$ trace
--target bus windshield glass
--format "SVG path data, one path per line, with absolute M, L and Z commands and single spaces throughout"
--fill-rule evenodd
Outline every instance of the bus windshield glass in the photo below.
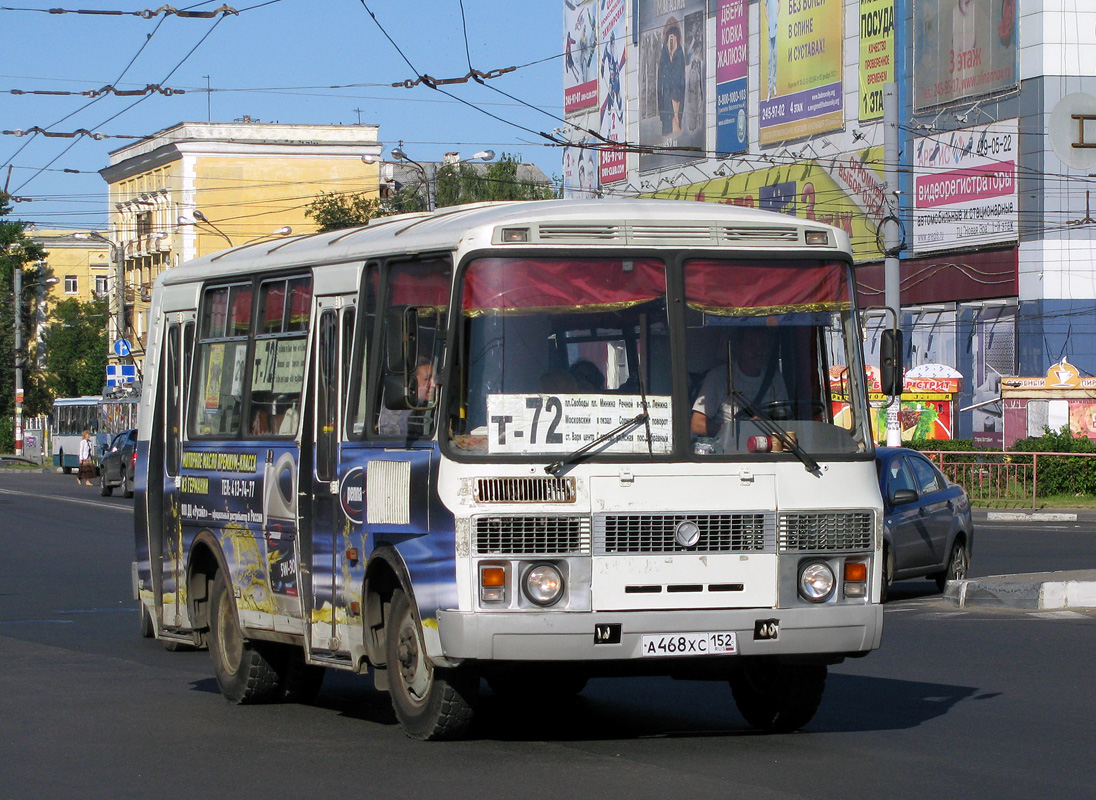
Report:
M 867 451 L 866 416 L 848 385 L 859 378 L 857 342 L 847 265 L 810 260 L 687 259 L 678 266 L 656 258 L 477 258 L 465 269 L 460 293 L 461 315 L 449 437 L 457 453 L 562 457 L 595 442 L 588 456 L 632 454 L 681 457 L 756 456 L 798 449 L 817 454 L 857 453 Z M 674 286 L 683 286 L 680 322 L 672 322 L 666 308 L 673 306 Z

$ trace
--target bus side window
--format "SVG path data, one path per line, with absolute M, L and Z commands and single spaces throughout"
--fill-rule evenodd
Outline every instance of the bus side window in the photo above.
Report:
M 255 325 L 257 332 L 251 367 L 249 436 L 292 436 L 296 434 L 300 419 L 301 395 L 304 382 L 308 331 L 312 300 L 311 277 L 269 280 L 259 286 L 259 309 Z
M 247 358 L 248 330 L 251 313 L 252 287 L 250 283 L 208 288 L 203 296 L 199 335 L 199 368 L 193 389 L 190 422 L 191 433 L 198 436 L 235 436 L 241 425 L 241 402 Z

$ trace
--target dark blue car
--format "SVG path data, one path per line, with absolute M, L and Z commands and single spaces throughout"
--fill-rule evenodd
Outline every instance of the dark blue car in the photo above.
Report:
M 948 581 L 966 578 L 969 567 L 973 541 L 973 531 L 970 502 L 964 489 L 946 478 L 930 460 L 918 452 L 902 448 L 876 448 L 876 463 L 884 506 L 885 520 L 882 595 L 884 599 L 892 581 L 928 575 L 943 590 Z

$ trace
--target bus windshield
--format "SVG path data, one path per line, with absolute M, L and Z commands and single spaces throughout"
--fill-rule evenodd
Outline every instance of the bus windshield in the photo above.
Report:
M 653 258 L 476 258 L 464 271 L 460 294 L 461 318 L 450 440 L 459 453 L 500 455 L 557 456 L 596 442 L 590 453 L 688 457 L 777 453 L 798 447 L 816 454 L 858 453 L 869 449 L 863 409 L 849 401 L 848 382 L 861 379 L 847 265 L 813 260 L 788 261 L 700 258 L 675 263 Z M 831 375 L 840 376 L 846 391 L 835 391 Z M 675 302 L 673 286 L 683 287 L 682 302 Z M 619 432 L 602 443 L 597 439 L 622 426 Z M 671 318 L 667 307 L 683 309 Z

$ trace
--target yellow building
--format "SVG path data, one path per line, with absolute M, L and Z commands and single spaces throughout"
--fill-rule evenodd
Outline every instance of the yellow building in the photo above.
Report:
M 316 232 L 317 226 L 304 215 L 309 204 L 322 192 L 378 193 L 378 162 L 381 151 L 377 125 L 349 126 L 270 124 L 246 120 L 234 123 L 182 123 L 110 153 L 110 165 L 99 171 L 109 186 L 110 230 L 98 235 L 110 240 L 108 282 L 112 318 L 108 327 L 110 340 L 128 339 L 136 364 L 143 360 L 147 324 L 146 315 L 153 281 L 160 272 L 188 260 L 234 245 L 284 234 L 286 226 L 295 234 Z M 120 258 L 124 268 L 124 331 L 119 331 L 116 280 Z
M 71 230 L 41 229 L 31 225 L 25 232 L 27 237 L 47 250 L 45 262 L 47 277 L 57 279 L 56 283 L 50 283 L 42 289 L 41 294 L 46 304 L 44 310 L 47 314 L 58 301 L 70 299 L 86 302 L 106 294 L 109 280 L 110 256 L 109 249 L 101 243 L 77 237 Z

